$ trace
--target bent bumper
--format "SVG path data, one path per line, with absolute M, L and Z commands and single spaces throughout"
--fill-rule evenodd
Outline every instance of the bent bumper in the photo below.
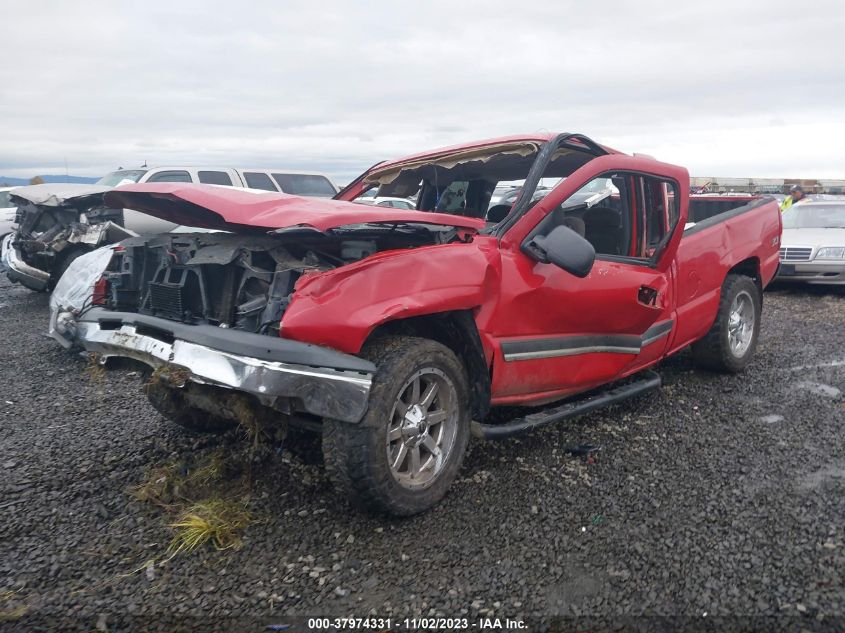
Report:
M 272 407 L 279 398 L 288 400 L 293 409 L 348 422 L 359 422 L 367 409 L 374 365 L 360 358 L 311 344 L 204 325 L 187 325 L 145 315 L 112 311 L 97 308 L 87 311 L 75 324 L 74 340 L 90 352 L 95 352 L 104 357 L 130 357 L 151 366 L 174 365 L 189 371 L 187 380 L 247 392 Z
M 44 291 L 48 286 L 50 278 L 50 273 L 31 266 L 22 259 L 18 250 L 13 244 L 14 234 L 9 234 L 3 239 L 2 246 L 2 262 L 10 281 L 18 282 L 30 289 L 38 291 Z
M 805 263 L 781 262 L 775 280 L 782 282 L 798 282 L 816 284 L 845 284 L 845 261 L 829 260 L 831 261 L 813 261 Z

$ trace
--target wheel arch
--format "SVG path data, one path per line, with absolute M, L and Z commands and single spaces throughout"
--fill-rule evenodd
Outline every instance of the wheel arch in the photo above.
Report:
M 466 369 L 469 381 L 473 419 L 481 420 L 489 413 L 491 397 L 491 374 L 479 333 L 471 310 L 455 310 L 410 317 L 389 321 L 380 325 L 371 332 L 364 344 L 386 335 L 408 335 L 431 339 L 443 344 L 455 353 Z
M 757 287 L 761 297 L 763 290 L 762 279 L 760 267 L 760 260 L 756 257 L 750 257 L 741 261 L 728 270 L 726 277 L 729 275 L 741 275 L 746 276 L 752 279 Z
M 52 290 L 66 270 L 70 263 L 75 257 L 94 251 L 99 246 L 94 246 L 84 243 L 70 243 L 58 253 L 50 270 L 50 280 L 48 283 L 48 289 Z

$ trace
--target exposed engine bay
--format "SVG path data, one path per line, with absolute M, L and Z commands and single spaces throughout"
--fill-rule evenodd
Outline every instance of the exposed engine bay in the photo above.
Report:
M 463 234 L 450 226 L 393 223 L 388 225 L 374 224 L 345 227 L 325 233 L 306 229 L 287 230 L 279 234 L 253 235 L 222 233 L 189 233 L 133 238 L 124 241 L 117 249 L 106 273 L 100 299 L 95 286 L 95 302 L 115 310 L 135 312 L 191 324 L 206 324 L 254 333 L 278 335 L 281 319 L 290 301 L 298 279 L 306 274 L 323 272 L 358 261 L 382 251 L 419 247 L 463 239 Z

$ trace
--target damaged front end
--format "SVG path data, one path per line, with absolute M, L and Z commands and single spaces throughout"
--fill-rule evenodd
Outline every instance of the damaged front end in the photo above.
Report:
M 366 410 L 374 365 L 359 358 L 317 346 L 210 324 L 190 324 L 151 315 L 108 309 L 117 295 L 117 288 L 108 289 L 112 297 L 106 297 L 106 279 L 115 274 L 106 269 L 121 268 L 125 252 L 120 245 L 98 249 L 77 259 L 58 283 L 51 297 L 50 334 L 65 347 L 80 346 L 102 363 L 112 357 L 131 358 L 156 370 L 145 388 L 153 405 L 167 415 L 169 409 L 183 417 L 199 410 L 207 416 L 244 421 L 246 416 L 264 418 L 280 413 L 291 417 L 299 413 L 357 421 Z
M 444 228 L 398 227 L 364 227 L 345 233 L 298 230 L 285 234 L 192 233 L 130 238 L 113 247 L 102 248 L 76 260 L 56 287 L 51 302 L 51 334 L 66 347 L 77 344 L 104 361 L 111 357 L 131 358 L 157 369 L 159 378 L 148 395 L 156 401 L 169 400 L 216 415 L 228 415 L 244 410 L 243 399 L 220 389 L 240 392 L 252 398 L 252 411 L 273 411 L 291 416 L 302 414 L 358 422 L 366 411 L 374 365 L 368 361 L 324 347 L 282 338 L 282 318 L 294 295 L 297 281 L 307 275 L 316 275 L 385 251 L 433 244 L 455 234 Z M 169 395 L 161 397 L 163 387 Z
M 85 349 L 104 361 L 111 357 L 131 358 L 157 369 L 169 388 L 194 407 L 219 416 L 222 408 L 231 408 L 229 393 L 218 389 L 242 391 L 252 397 L 257 408 L 273 410 L 288 415 L 303 413 L 355 422 L 365 414 L 374 366 L 365 360 L 318 346 L 207 325 L 188 325 L 133 313 L 91 308 L 74 320 L 75 338 Z M 210 397 L 208 392 L 217 393 L 218 397 Z
M 3 241 L 2 258 L 9 279 L 35 291 L 51 290 L 71 260 L 104 244 L 111 244 L 136 234 L 123 227 L 123 209 L 108 208 L 103 201 L 103 194 L 110 189 L 105 187 L 78 185 L 39 185 L 15 190 L 12 199 L 17 205 L 16 222 L 19 228 Z
M 326 418 L 356 423 L 366 414 L 375 365 L 356 355 L 285 337 L 284 315 L 297 300 L 297 289 L 342 267 L 364 260 L 390 259 L 404 251 L 469 239 L 477 222 L 438 223 L 436 214 L 405 212 L 382 213 L 357 205 L 327 201 L 316 202 L 288 196 L 269 197 L 251 193 L 196 187 L 174 189 L 173 185 L 154 191 L 114 190 L 105 200 L 183 224 L 190 212 L 192 222 L 216 232 L 174 233 L 125 239 L 98 262 L 93 252 L 72 265 L 55 290 L 51 333 L 65 344 L 76 344 L 103 361 L 113 357 L 135 359 L 155 369 L 155 379 L 146 390 L 153 407 L 178 423 L 199 416 L 247 421 L 268 418 L 309 425 Z M 243 208 L 253 206 L 250 218 Z

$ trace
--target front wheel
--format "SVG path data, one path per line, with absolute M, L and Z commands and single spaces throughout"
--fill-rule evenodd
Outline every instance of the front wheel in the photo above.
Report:
M 46 290 L 50 292 L 54 289 L 63 275 L 74 261 L 91 250 L 87 249 L 78 247 L 61 255 L 56 266 L 51 274 L 49 282 Z
M 373 511 L 399 516 L 409 516 L 429 509 L 445 495 L 460 467 L 469 439 L 470 414 L 468 381 L 464 367 L 449 348 L 432 340 L 406 336 L 392 336 L 377 341 L 363 353 L 378 366 L 371 389 L 368 411 L 358 424 L 326 419 L 323 426 L 323 454 L 327 472 L 336 485 L 356 502 Z
M 694 360 L 701 366 L 711 370 L 735 373 L 743 370 L 750 361 L 756 348 L 760 327 L 762 300 L 760 290 L 754 280 L 744 275 L 729 275 L 723 284 L 717 316 L 711 329 L 706 336 L 692 346 Z
M 144 390 L 151 406 L 164 417 L 187 430 L 196 433 L 221 433 L 234 427 L 237 423 L 233 420 L 215 416 L 193 407 L 187 404 L 181 391 L 165 385 L 154 375 L 146 384 Z

